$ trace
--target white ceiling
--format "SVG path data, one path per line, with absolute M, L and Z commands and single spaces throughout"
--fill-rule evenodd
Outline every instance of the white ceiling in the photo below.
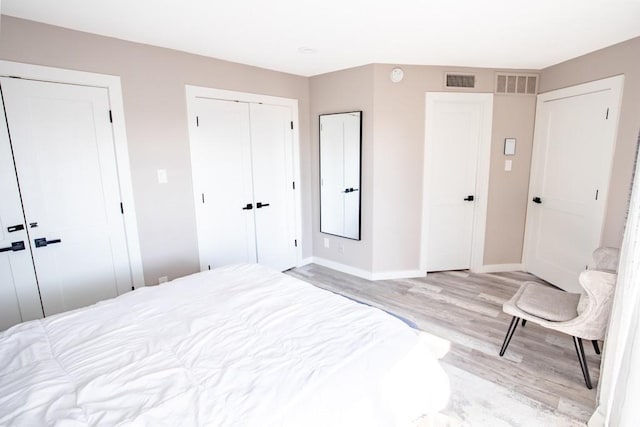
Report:
M 223 0 L 2 0 L 2 13 L 64 27 L 306 76 L 372 63 L 415 64 L 539 69 L 640 35 L 640 0 L 395 0 Z M 316 49 L 316 53 L 304 54 L 299 51 L 301 47 Z

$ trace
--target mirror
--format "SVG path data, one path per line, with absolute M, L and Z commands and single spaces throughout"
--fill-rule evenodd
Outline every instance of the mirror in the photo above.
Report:
M 360 240 L 360 205 L 361 196 L 360 188 L 362 111 L 320 115 L 320 232 L 356 240 Z

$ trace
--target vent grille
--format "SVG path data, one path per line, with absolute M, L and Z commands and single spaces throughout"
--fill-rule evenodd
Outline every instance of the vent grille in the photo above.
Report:
M 495 89 L 495 93 L 498 94 L 523 95 L 537 95 L 538 82 L 539 76 L 535 74 L 496 73 Z
M 445 73 L 445 87 L 450 88 L 475 88 L 475 75 L 467 74 L 449 73 Z

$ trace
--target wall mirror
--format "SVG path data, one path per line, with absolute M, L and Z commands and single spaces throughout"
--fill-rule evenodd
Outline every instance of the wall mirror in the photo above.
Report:
M 356 240 L 360 240 L 361 164 L 361 147 L 362 111 L 353 112 L 319 115 L 320 135 L 320 232 Z

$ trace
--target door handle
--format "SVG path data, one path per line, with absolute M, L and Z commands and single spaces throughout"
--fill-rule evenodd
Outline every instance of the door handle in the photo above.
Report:
M 542 203 L 542 201 L 540 197 L 534 197 L 532 200 L 533 202 L 538 204 Z
M 54 244 L 61 243 L 61 239 L 58 239 L 48 240 L 45 238 L 37 238 L 39 239 L 34 239 L 34 241 L 36 248 L 42 247 L 46 246 L 50 244 Z
M 11 246 L 2 248 L 0 248 L 0 252 L 14 251 L 20 251 L 25 249 L 25 246 L 24 241 L 19 241 L 17 242 L 12 242 Z
M 241 209 L 243 210 L 249 210 L 253 209 L 253 205 L 251 203 L 247 203 L 249 204 L 245 204 L 247 205 Z
M 260 202 L 257 202 L 256 207 L 257 209 L 271 205 L 268 203 L 264 203 L 264 204 Z
M 24 230 L 24 226 L 23 224 L 20 224 L 16 225 L 7 227 L 7 231 L 10 232 L 8 233 L 22 230 Z
M 354 192 L 359 190 L 357 189 L 352 188 L 348 188 L 344 190 L 344 193 L 349 193 Z
M 462 200 L 466 201 L 474 201 L 474 196 L 472 195 L 468 195 L 467 197 Z

